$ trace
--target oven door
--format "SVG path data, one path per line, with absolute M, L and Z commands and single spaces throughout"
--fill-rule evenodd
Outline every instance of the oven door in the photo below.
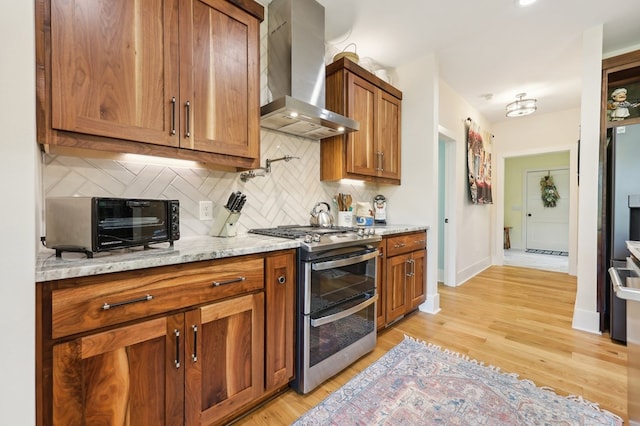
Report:
M 150 243 L 168 241 L 170 236 L 169 232 L 170 228 L 168 221 L 168 205 L 166 200 L 158 200 L 103 198 L 96 198 L 95 214 L 97 251 L 117 247 L 123 247 L 148 244 Z
M 304 311 L 299 314 L 299 333 L 298 373 L 294 384 L 299 393 L 307 393 L 375 348 L 376 342 L 376 303 L 378 299 L 376 287 L 376 275 L 378 256 L 378 251 L 374 249 L 302 263 L 305 280 L 303 301 Z

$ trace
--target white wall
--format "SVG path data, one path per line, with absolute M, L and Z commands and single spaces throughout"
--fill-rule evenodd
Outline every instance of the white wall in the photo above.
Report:
M 385 187 L 385 195 L 391 198 L 393 213 L 393 223 L 427 224 L 431 228 L 428 232 L 427 287 L 427 300 L 420 309 L 432 313 L 439 311 L 439 300 L 437 292 L 437 221 L 438 217 L 437 202 L 438 197 L 437 182 L 438 112 L 434 100 L 438 98 L 438 64 L 435 56 L 430 55 L 395 69 L 396 77 L 393 84 L 403 91 L 402 112 L 402 185 L 398 187 Z
M 495 136 L 494 145 L 496 156 L 496 172 L 497 176 L 496 191 L 499 195 L 496 199 L 496 232 L 493 238 L 498 242 L 503 240 L 504 213 L 504 188 L 505 158 L 538 154 L 547 152 L 570 151 L 569 165 L 570 169 L 569 248 L 569 273 L 575 276 L 577 258 L 579 254 L 577 245 L 578 203 L 577 164 L 577 144 L 579 137 L 580 115 L 580 109 L 572 109 L 550 114 L 535 114 L 494 123 L 493 128 Z M 501 244 L 495 244 L 496 249 L 494 253 L 494 263 L 503 264 L 503 253 Z
M 0 216 L 0 230 L 3 242 L 0 246 L 0 268 L 2 275 L 0 282 L 0 298 L 2 305 L 0 312 L 0 327 L 2 331 L 0 389 L 0 423 L 7 425 L 30 425 L 35 423 L 35 246 L 35 194 L 37 169 L 36 163 L 35 124 L 35 79 L 34 2 L 22 0 L 4 0 L 0 22 L 0 127 L 3 135 L 0 150 L 3 158 L 0 177 L 3 206 Z
M 583 36 L 583 74 L 581 108 L 581 136 L 579 205 L 578 222 L 578 242 L 580 249 L 577 266 L 578 282 L 573 321 L 573 328 L 599 333 L 599 315 L 597 311 L 597 258 L 598 186 L 600 112 L 602 57 L 602 44 L 603 26 L 599 25 L 585 32 Z
M 456 145 L 455 174 L 456 178 L 454 194 L 446 194 L 455 197 L 455 222 L 450 221 L 449 226 L 454 226 L 456 230 L 455 254 L 456 270 L 455 284 L 459 285 L 491 265 L 492 259 L 492 230 L 495 226 L 495 205 L 473 205 L 470 200 L 467 179 L 467 129 L 465 121 L 469 117 L 479 126 L 482 133 L 492 133 L 490 123 L 476 110 L 455 92 L 451 88 L 446 82 L 441 81 L 439 87 L 439 125 L 446 131 L 449 138 L 455 140 Z M 493 199 L 496 200 L 495 177 L 495 167 L 493 167 Z M 492 150 L 492 159 L 496 159 L 492 140 L 485 141 Z

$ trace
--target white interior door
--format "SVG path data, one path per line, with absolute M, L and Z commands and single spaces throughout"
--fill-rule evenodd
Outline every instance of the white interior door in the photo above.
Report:
M 558 251 L 568 251 L 569 243 L 569 169 L 561 169 L 526 172 L 525 186 L 526 204 L 524 223 L 526 228 L 526 240 L 525 245 L 526 249 L 534 249 Z M 555 207 L 544 207 L 541 195 L 540 180 L 549 174 L 552 176 L 555 185 L 560 197 Z

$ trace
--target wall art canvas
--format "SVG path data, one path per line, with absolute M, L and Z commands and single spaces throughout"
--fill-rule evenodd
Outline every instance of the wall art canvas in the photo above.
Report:
M 492 168 L 490 142 L 492 136 L 488 133 L 483 136 L 479 127 L 472 120 L 467 120 L 468 125 L 467 140 L 467 149 L 468 180 L 471 202 L 474 204 L 493 204 L 492 191 L 491 174 Z

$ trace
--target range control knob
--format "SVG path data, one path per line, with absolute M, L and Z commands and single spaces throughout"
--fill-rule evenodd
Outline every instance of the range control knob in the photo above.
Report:
M 320 242 L 321 237 L 320 234 L 314 234 L 313 237 L 313 242 Z
M 311 243 L 312 241 L 312 236 L 310 234 L 306 234 L 304 237 L 304 242 L 307 243 Z

